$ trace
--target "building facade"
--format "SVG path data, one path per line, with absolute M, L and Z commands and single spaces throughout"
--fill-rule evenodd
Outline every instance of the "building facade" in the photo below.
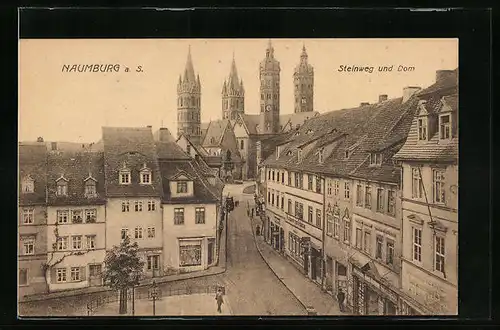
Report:
M 293 77 L 294 77 L 294 95 L 295 99 L 294 106 L 294 113 L 305 112 L 312 112 L 314 108 L 314 70 L 312 66 L 308 62 L 308 55 L 306 51 L 305 45 L 304 44 L 300 58 L 300 63 L 296 66 Z
M 243 83 L 243 81 L 238 78 L 237 70 L 235 60 L 233 54 L 233 58 L 229 75 L 229 77 L 224 81 L 222 91 L 222 119 L 226 119 L 235 120 L 238 113 L 243 114 L 245 109 L 244 104 L 244 99 L 245 93 Z
M 263 132 L 267 134 L 275 134 L 279 132 L 280 99 L 280 63 L 274 58 L 274 48 L 270 40 L 266 52 L 266 57 L 261 61 L 259 70 L 260 90 L 260 111 L 261 115 L 260 120 L 260 126 Z

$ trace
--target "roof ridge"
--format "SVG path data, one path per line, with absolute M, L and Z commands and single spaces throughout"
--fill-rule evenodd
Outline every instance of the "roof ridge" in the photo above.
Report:
M 192 163 L 192 161 L 190 161 L 189 164 L 193 169 L 205 188 L 218 200 L 219 199 L 218 196 L 216 196 L 214 192 L 209 188 L 208 187 L 205 183 L 203 178 Z

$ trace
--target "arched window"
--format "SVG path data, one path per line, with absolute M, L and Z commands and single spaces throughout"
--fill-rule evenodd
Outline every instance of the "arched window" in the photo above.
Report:
M 240 143 L 240 149 L 244 149 L 244 140 L 241 140 Z

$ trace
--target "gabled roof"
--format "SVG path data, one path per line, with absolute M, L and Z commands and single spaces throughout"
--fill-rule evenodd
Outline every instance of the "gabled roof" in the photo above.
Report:
M 177 140 L 176 139 L 176 144 L 182 138 L 184 138 L 191 147 L 194 148 L 197 153 L 202 157 L 208 156 L 208 154 L 207 152 L 201 145 L 193 143 L 188 136 L 185 135 L 181 133 Z
M 106 195 L 109 197 L 132 196 L 141 197 L 159 197 L 162 193 L 156 146 L 153 137 L 151 128 L 133 127 L 103 127 L 104 157 L 106 181 Z M 152 172 L 152 184 L 145 185 L 140 183 L 139 176 L 139 172 L 145 162 Z M 123 185 L 119 184 L 119 171 L 123 166 L 124 163 L 131 172 L 131 183 L 127 185 Z
M 208 126 L 207 131 L 203 140 L 202 145 L 204 147 L 219 147 L 222 142 L 223 137 L 227 127 L 230 123 L 230 121 L 226 119 L 211 121 Z
M 58 206 L 69 205 L 99 205 L 105 203 L 104 157 L 102 152 L 77 152 L 65 151 L 67 152 L 49 153 L 47 160 L 47 183 L 48 205 Z M 92 198 L 85 197 L 85 183 L 89 178 L 90 175 L 96 182 L 96 188 L 97 196 Z M 62 180 L 68 183 L 67 196 L 57 196 L 57 183 Z
M 41 143 L 34 145 L 29 144 L 27 145 L 20 143 L 18 153 L 19 151 L 19 187 L 18 191 L 19 195 L 19 201 L 20 205 L 27 205 L 44 204 L 46 201 L 46 187 L 47 165 L 47 149 L 45 144 Z M 22 184 L 24 180 L 28 178 L 28 177 L 34 180 L 34 193 L 22 193 Z
M 257 130 L 257 126 L 259 125 L 260 119 L 261 116 L 257 114 L 258 115 L 252 114 L 254 115 L 238 113 L 240 114 L 238 114 L 239 119 L 235 122 L 241 121 L 244 125 L 248 134 L 251 135 L 255 135 L 260 133 Z
M 286 114 L 280 115 L 280 124 L 283 128 L 284 131 L 288 125 L 289 125 L 291 129 L 295 129 L 297 125 L 302 125 L 306 122 L 305 121 L 315 117 L 319 115 L 319 112 L 315 111 L 311 112 L 301 112 L 290 114 Z

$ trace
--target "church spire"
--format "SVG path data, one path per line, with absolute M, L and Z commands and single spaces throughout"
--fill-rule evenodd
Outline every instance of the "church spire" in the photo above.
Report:
M 228 82 L 228 87 L 235 89 L 233 90 L 238 90 L 239 88 L 239 81 L 234 55 L 234 51 L 233 53 L 233 57 L 230 72 Z
M 303 61 L 307 61 L 308 56 L 306 51 L 305 44 L 303 44 L 301 56 L 301 60 Z
M 266 50 L 266 57 L 270 57 L 273 58 L 274 56 L 274 49 L 272 45 L 271 39 L 269 39 L 268 42 L 268 46 Z
M 191 54 L 191 48 L 189 44 L 187 60 L 185 69 L 184 74 L 184 81 L 193 82 L 195 82 L 195 76 L 194 71 Z

